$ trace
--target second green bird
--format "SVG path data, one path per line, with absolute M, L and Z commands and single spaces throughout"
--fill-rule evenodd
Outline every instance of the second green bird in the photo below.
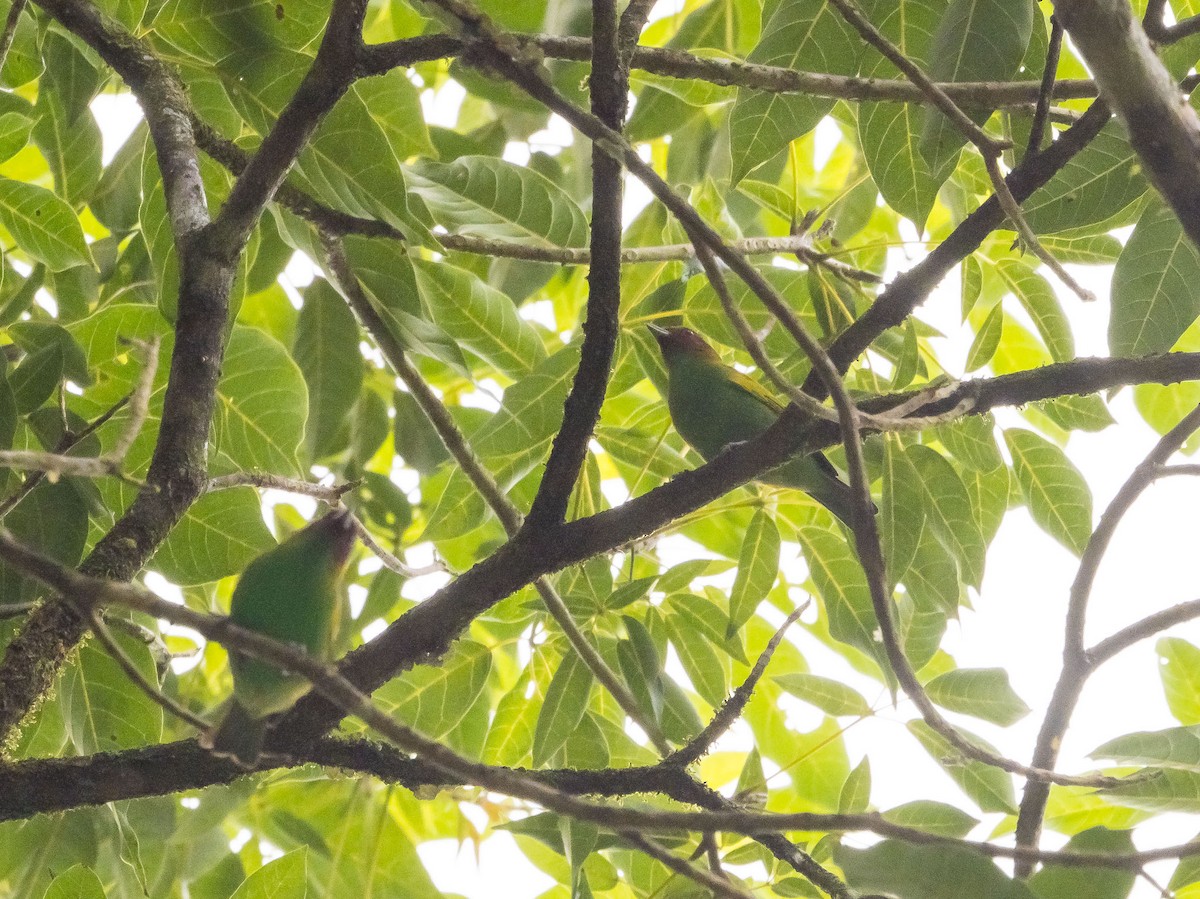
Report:
M 234 624 L 298 647 L 318 659 L 329 660 L 341 612 L 341 583 L 355 540 L 355 523 L 348 510 L 331 512 L 252 561 L 238 581 L 232 597 L 230 617 Z M 268 663 L 230 651 L 230 662 L 234 678 L 234 694 L 225 718 L 215 732 L 201 739 L 215 754 L 229 757 L 244 767 L 253 767 L 260 755 L 267 717 L 290 708 L 310 687 L 309 681 L 300 675 L 287 673 Z
M 649 325 L 661 351 L 668 373 L 667 401 L 673 424 L 685 441 L 707 460 L 715 457 L 730 444 L 749 440 L 768 430 L 785 408 L 758 383 L 722 362 L 716 351 L 695 332 L 687 328 L 665 328 Z M 838 478 L 837 471 L 823 455 L 815 453 L 796 458 L 764 474 L 759 480 L 772 485 L 795 488 L 809 494 L 845 523 L 850 524 L 852 511 L 852 489 Z

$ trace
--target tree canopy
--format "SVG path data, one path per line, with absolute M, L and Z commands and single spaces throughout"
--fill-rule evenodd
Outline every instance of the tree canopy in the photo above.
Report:
M 1197 473 L 1179 460 L 1200 425 L 1200 122 L 1193 108 L 1200 8 L 1189 0 L 838 0 L 31 0 L 12 0 L 0 45 L 0 830 L 0 892 L 17 897 L 442 896 L 417 849 L 441 838 L 479 845 L 503 831 L 564 897 L 1127 897 L 1153 861 L 1155 894 L 1200 895 L 1200 842 L 1153 843 L 1160 812 L 1200 812 L 1200 647 L 1167 630 L 1200 616 L 1200 600 L 1148 596 L 1133 623 L 1107 634 L 1083 630 L 1096 573 L 1127 509 L 1159 478 Z M 226 623 L 232 586 L 248 563 L 329 505 L 350 507 L 360 527 L 334 666 Z M 961 609 L 1004 600 L 985 589 L 989 548 L 1014 511 L 1079 560 L 1073 585 L 1034 627 L 1064 633 L 1051 701 L 1031 711 L 1009 678 L 1033 660 L 1014 646 L 1003 667 L 979 667 L 951 650 Z M 771 429 L 704 462 L 672 427 L 652 324 L 690 327 L 789 406 Z M 1088 678 L 1136 644 L 1156 641 L 1169 718 L 1145 732 L 1116 719 L 1092 766 L 1059 771 L 1058 754 Z M 231 647 L 310 678 L 315 689 L 274 721 L 257 771 L 247 772 L 198 743 L 231 691 Z M 1120 392 L 1160 436 L 1104 508 L 1071 456 L 1076 433 L 1123 430 L 1111 411 Z M 893 741 L 851 754 L 846 730 L 879 715 L 956 784 L 955 803 L 926 798 L 916 775 L 899 806 L 873 799 L 872 772 Z M 850 526 L 809 497 L 757 479 L 795 454 L 826 450 L 855 492 Z M 1076 310 L 1107 280 L 1108 355 L 1079 358 Z M 969 349 L 960 360 L 921 307 L 955 293 Z M 1030 714 L 1042 720 L 1035 743 L 1011 758 L 988 740 Z

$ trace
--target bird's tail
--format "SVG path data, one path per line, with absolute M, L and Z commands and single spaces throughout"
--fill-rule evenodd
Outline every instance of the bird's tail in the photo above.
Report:
M 249 769 L 256 765 L 261 754 L 265 732 L 265 720 L 251 716 L 238 702 L 232 701 L 224 718 L 215 730 L 201 736 L 201 745 L 208 749 L 215 755 L 232 759 L 239 766 Z
M 807 492 L 844 523 L 848 527 L 852 527 L 853 517 L 853 490 L 849 485 L 839 480 L 829 479 L 814 487 L 806 488 Z
M 761 480 L 767 483 L 799 489 L 805 492 L 824 506 L 847 526 L 852 527 L 854 496 L 852 488 L 839 478 L 837 471 L 820 453 L 793 459 L 763 476 Z M 878 512 L 873 504 L 871 512 Z

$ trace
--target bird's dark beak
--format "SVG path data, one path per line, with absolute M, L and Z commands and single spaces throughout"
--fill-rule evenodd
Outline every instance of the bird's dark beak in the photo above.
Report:
M 664 347 L 664 341 L 671 335 L 667 329 L 652 323 L 646 326 L 647 328 L 654 337 L 661 348 Z

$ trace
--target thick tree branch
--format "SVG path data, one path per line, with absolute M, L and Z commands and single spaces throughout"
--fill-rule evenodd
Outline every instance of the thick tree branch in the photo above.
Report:
M 93 574 L 127 580 L 143 565 L 204 487 L 206 445 L 223 351 L 223 330 L 234 269 L 205 240 L 209 219 L 185 91 L 173 72 L 134 37 L 85 0 L 41 0 L 40 6 L 87 43 L 130 85 L 146 116 L 162 176 L 168 214 L 180 262 L 180 297 L 174 344 L 191 352 L 173 354 L 158 439 L 144 488 L 113 528 L 98 542 L 81 569 Z M 51 687 L 62 665 L 86 631 L 86 622 L 71 606 L 51 599 L 34 612 L 10 644 L 0 665 L 0 746 L 7 744 L 20 721 Z
M 1140 158 L 1149 177 L 1179 219 L 1193 244 L 1200 246 L 1200 119 L 1159 59 L 1144 30 L 1134 17 L 1129 0 L 1055 0 L 1055 12 L 1096 78 L 1103 97 L 1126 126 L 1130 143 Z
M 39 5 L 96 50 L 129 85 L 142 107 L 154 145 L 180 268 L 179 300 L 173 352 L 158 436 L 143 489 L 111 530 L 98 542 L 80 570 L 95 575 L 128 581 L 145 563 L 207 486 L 207 446 L 224 349 L 228 301 L 239 258 L 253 223 L 309 134 L 300 121 L 286 120 L 263 141 L 276 149 L 269 159 L 260 154 L 250 164 L 251 179 L 241 178 L 233 193 L 239 197 L 216 228 L 209 220 L 187 94 L 175 73 L 144 44 L 86 0 L 39 0 Z M 0 661 L 0 746 L 6 745 L 20 721 L 50 688 L 61 667 L 86 631 L 87 621 L 68 605 L 51 599 L 31 615 Z M 336 0 L 323 51 L 328 58 L 345 47 L 347 32 L 359 33 L 365 0 Z
M 591 261 L 588 276 L 589 287 L 580 358 L 564 408 L 563 420 L 556 436 L 525 526 L 532 531 L 565 520 L 569 498 L 580 472 L 604 400 L 620 327 L 623 172 L 620 160 L 594 145 L 592 149 L 592 214 L 590 226 Z M 628 69 L 622 62 L 622 49 L 618 42 L 618 21 L 615 0 L 594 0 L 593 5 L 593 57 L 589 82 L 592 114 L 615 133 L 622 134 L 627 107 Z

